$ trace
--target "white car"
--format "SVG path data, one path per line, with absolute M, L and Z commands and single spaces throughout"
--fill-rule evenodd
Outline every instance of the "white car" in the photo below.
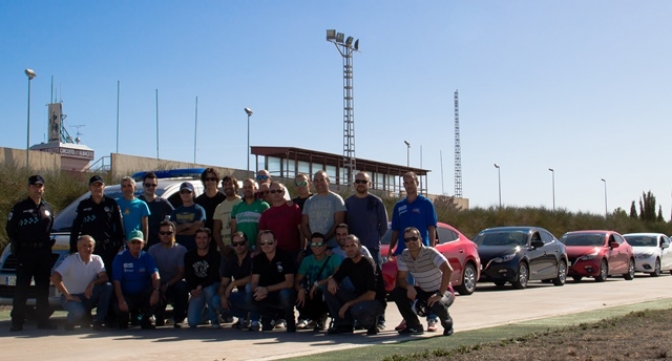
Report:
M 671 241 L 669 237 L 660 233 L 632 233 L 623 235 L 632 247 L 635 260 L 635 271 L 647 273 L 654 277 L 658 277 L 663 272 L 669 271 L 672 275 L 672 250 L 670 247 Z

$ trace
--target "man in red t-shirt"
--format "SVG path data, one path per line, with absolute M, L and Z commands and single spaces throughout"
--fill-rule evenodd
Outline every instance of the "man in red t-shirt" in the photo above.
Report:
M 299 263 L 302 255 L 301 251 L 305 249 L 305 245 L 300 234 L 301 216 L 301 212 L 297 204 L 290 205 L 285 201 L 284 196 L 286 189 L 283 184 L 277 182 L 273 182 L 270 187 L 270 194 L 272 202 L 272 206 L 262 213 L 259 223 L 259 230 L 271 230 L 275 234 L 277 242 L 277 247 L 288 253 Z

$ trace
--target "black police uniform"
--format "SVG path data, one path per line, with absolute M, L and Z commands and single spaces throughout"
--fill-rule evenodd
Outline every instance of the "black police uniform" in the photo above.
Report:
M 51 256 L 51 248 L 53 244 L 50 234 L 54 219 L 54 213 L 52 207 L 42 199 L 38 205 L 32 199 L 28 198 L 16 204 L 9 213 L 6 228 L 11 243 L 12 251 L 17 260 L 16 269 L 17 273 L 16 286 L 13 302 L 13 308 L 11 313 L 12 321 L 12 329 L 21 330 L 25 319 L 26 303 L 32 277 L 35 281 L 35 292 L 38 327 L 46 327 L 51 313 L 48 300 L 51 269 L 55 261 Z
M 114 199 L 103 195 L 102 201 L 98 204 L 90 198 L 81 201 L 77 209 L 77 214 L 72 226 L 70 238 L 70 252 L 73 253 L 77 252 L 77 241 L 80 235 L 88 235 L 94 238 L 95 242 L 95 246 L 94 253 L 100 256 L 103 260 L 108 275 L 112 275 L 112 265 L 114 258 L 124 244 L 124 230 L 120 208 Z

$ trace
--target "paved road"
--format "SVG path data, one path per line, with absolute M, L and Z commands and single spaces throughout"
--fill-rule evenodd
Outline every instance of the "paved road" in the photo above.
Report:
M 22 334 L 8 333 L 9 322 L 0 322 L 0 344 L 3 360 L 25 360 L 28 355 L 35 359 L 64 360 L 80 359 L 95 360 L 183 360 L 187 359 L 228 360 L 272 359 L 317 353 L 345 348 L 358 347 L 368 344 L 390 342 L 399 338 L 392 329 L 401 319 L 394 304 L 390 303 L 386 312 L 388 328 L 378 336 L 370 337 L 359 334 L 348 336 L 331 337 L 306 331 L 290 334 L 276 331 L 269 333 L 252 333 L 226 328 L 215 330 L 207 328 L 174 330 L 169 328 L 147 331 L 133 329 L 124 332 L 110 331 L 99 333 L 78 332 L 68 333 L 62 330 L 47 332 L 35 330 L 33 325 L 28 325 Z M 451 310 L 455 323 L 456 332 L 493 326 L 522 321 L 665 298 L 672 298 L 672 276 L 667 275 L 657 278 L 638 276 L 633 282 L 613 277 L 604 283 L 596 283 L 591 280 L 577 284 L 570 282 L 562 288 L 533 281 L 526 290 L 518 291 L 508 287 L 498 289 L 490 284 L 480 284 L 477 293 L 467 297 L 458 297 Z M 425 337 L 433 337 L 427 332 Z

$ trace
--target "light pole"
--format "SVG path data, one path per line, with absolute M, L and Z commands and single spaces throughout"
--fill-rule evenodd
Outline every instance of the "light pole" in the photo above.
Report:
M 252 116 L 253 112 L 249 107 L 243 108 L 247 115 L 247 150 L 246 154 L 247 160 L 247 167 L 248 173 L 250 170 L 250 160 L 249 162 L 250 156 L 250 117 Z
M 601 180 L 604 184 L 605 205 L 605 218 L 609 217 L 608 216 L 608 211 L 607 194 L 607 183 L 605 179 L 603 178 L 601 178 Z
M 410 148 L 411 146 L 409 142 L 405 140 L 404 141 L 405 145 L 406 143 L 407 149 L 407 167 L 410 167 Z
M 29 159 L 30 137 L 30 116 L 31 94 L 31 80 L 36 77 L 36 73 L 31 69 L 28 68 L 24 70 L 28 78 L 28 90 L 27 113 L 27 134 L 26 157 L 26 167 L 29 168 L 30 166 Z
M 552 168 L 548 168 L 548 169 L 552 174 L 552 186 L 553 204 L 553 209 L 555 212 L 555 190 L 554 173 L 554 169 Z
M 499 207 L 501 210 L 502 205 L 501 196 L 501 177 L 500 166 L 496 163 L 494 163 L 494 167 L 497 168 L 498 174 L 498 180 L 499 198 Z

